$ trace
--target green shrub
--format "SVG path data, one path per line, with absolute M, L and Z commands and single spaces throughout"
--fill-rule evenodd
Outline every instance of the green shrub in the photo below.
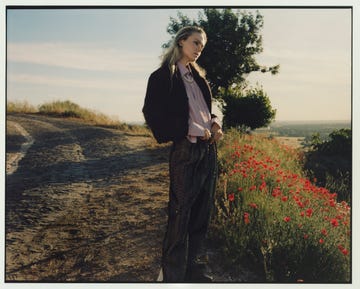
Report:
M 351 129 L 339 129 L 330 133 L 328 138 L 324 140 L 321 140 L 318 134 L 314 134 L 309 145 L 311 149 L 306 154 L 306 160 L 304 166 L 307 171 L 309 177 L 317 179 L 318 184 L 338 193 L 338 199 L 350 202 L 352 193 L 352 180 L 351 176 L 352 168 L 352 133 Z
M 234 127 L 239 127 L 243 129 L 250 128 L 251 130 L 269 125 L 276 115 L 276 110 L 272 108 L 270 100 L 264 91 L 260 88 L 256 88 L 245 91 L 240 87 L 237 86 L 226 89 L 220 89 L 219 94 L 223 101 L 222 111 L 224 116 L 223 120 L 224 124 L 227 128 Z
M 322 187 L 317 187 L 304 177 L 302 170 L 302 157 L 299 152 L 276 141 L 257 136 L 240 135 L 234 131 L 229 131 L 226 135 L 219 148 L 219 159 L 221 166 L 221 171 L 216 198 L 216 208 L 212 225 L 214 234 L 222 243 L 229 259 L 234 266 L 240 262 L 254 265 L 261 269 L 268 282 L 350 282 L 350 208 L 346 202 L 337 203 L 335 194 Z

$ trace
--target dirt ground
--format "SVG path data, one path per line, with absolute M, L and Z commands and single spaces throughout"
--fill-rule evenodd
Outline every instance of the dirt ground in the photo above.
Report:
M 5 281 L 62 282 L 155 282 L 160 269 L 161 245 L 167 219 L 166 210 L 168 195 L 168 161 L 169 145 L 157 146 L 150 137 L 143 135 L 134 135 L 117 130 L 103 128 L 68 120 L 35 115 L 7 115 L 6 153 L 8 173 L 14 165 L 9 162 L 24 148 L 23 144 L 31 139 L 33 143 L 27 147 L 25 156 L 19 161 L 19 165 L 14 172 L 6 176 L 6 208 Z M 245 269 L 236 275 L 223 269 L 220 262 L 221 252 L 210 245 L 209 251 L 211 272 L 217 282 L 255 282 L 259 281 L 255 275 Z M 29 135 L 24 136 L 19 127 L 24 129 Z

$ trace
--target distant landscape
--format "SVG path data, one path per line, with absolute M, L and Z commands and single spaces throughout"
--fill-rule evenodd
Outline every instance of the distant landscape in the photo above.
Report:
M 333 120 L 335 121 L 277 121 L 271 124 L 269 127 L 256 130 L 256 132 L 265 132 L 274 136 L 280 136 L 303 137 L 308 138 L 315 133 L 319 133 L 321 138 L 327 137 L 329 133 L 330 133 L 334 130 L 345 128 L 351 128 L 351 121 L 339 121 Z

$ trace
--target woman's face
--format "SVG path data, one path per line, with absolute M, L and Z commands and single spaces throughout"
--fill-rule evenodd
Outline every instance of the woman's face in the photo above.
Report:
M 183 40 L 179 40 L 181 41 L 179 43 L 182 48 L 182 57 L 180 61 L 186 64 L 190 62 L 192 62 L 196 61 L 201 54 L 202 51 L 205 45 L 205 39 L 203 34 L 202 33 L 194 32 L 194 33 L 190 35 L 187 39 Z

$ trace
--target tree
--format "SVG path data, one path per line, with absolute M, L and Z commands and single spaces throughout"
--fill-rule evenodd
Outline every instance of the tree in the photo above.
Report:
M 259 71 L 264 73 L 269 72 L 275 75 L 279 70 L 279 65 L 268 67 L 262 66 L 257 63 L 255 56 L 263 51 L 262 44 L 262 37 L 259 32 L 263 26 L 263 18 L 258 11 L 254 15 L 249 12 L 234 12 L 230 9 L 204 9 L 204 14 L 199 14 L 199 21 L 191 20 L 185 15 L 178 13 L 178 19 L 170 18 L 170 23 L 167 29 L 168 33 L 173 36 L 183 27 L 189 25 L 196 25 L 204 28 L 208 36 L 208 41 L 198 61 L 199 65 L 205 68 L 207 72 L 207 76 L 215 98 L 218 98 L 218 88 L 226 88 L 235 83 L 238 84 L 244 82 L 247 75 L 252 72 Z M 168 47 L 169 43 L 163 45 L 163 47 Z
M 272 109 L 269 98 L 262 89 L 258 88 L 247 90 L 243 90 L 236 86 L 228 89 L 221 89 L 220 92 L 221 97 L 224 101 L 223 109 L 223 122 L 225 127 L 239 127 L 242 131 L 248 128 L 253 129 L 263 127 L 269 125 L 274 118 L 275 118 L 276 110 Z

